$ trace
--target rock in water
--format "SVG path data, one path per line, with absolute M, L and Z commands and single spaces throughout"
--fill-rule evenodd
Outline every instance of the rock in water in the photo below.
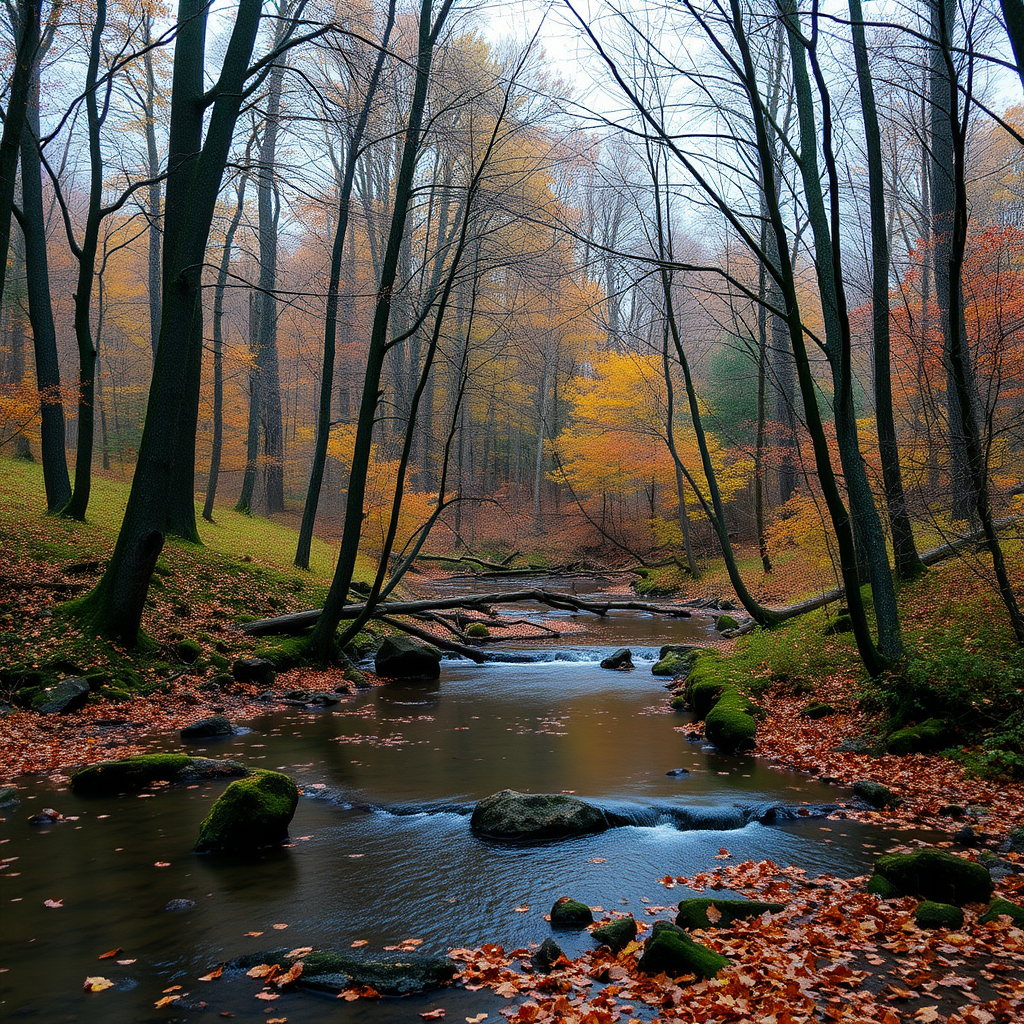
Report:
M 164 908 L 165 911 L 174 912 L 181 912 L 188 911 L 194 908 L 196 904 L 194 900 L 182 898 L 168 900 Z
M 628 670 L 634 667 L 632 659 L 631 649 L 623 648 L 615 651 L 611 655 L 600 662 L 600 667 L 604 669 L 619 670 Z
M 302 957 L 303 971 L 297 982 L 301 986 L 332 992 L 340 992 L 353 985 L 367 985 L 385 996 L 404 996 L 436 988 L 452 983 L 459 967 L 451 958 L 414 953 L 381 954 L 367 959 L 331 951 L 315 951 Z M 283 950 L 261 954 L 260 963 L 285 963 Z M 236 962 L 240 967 L 251 960 L 252 956 Z
M 79 710 L 87 702 L 90 692 L 89 682 L 82 677 L 71 677 L 44 691 L 32 700 L 32 709 L 44 714 L 66 714 Z
M 613 953 L 618 953 L 637 937 L 638 927 L 634 918 L 630 915 L 615 919 L 606 924 L 593 929 L 590 934 L 594 940 L 609 947 Z
M 663 973 L 673 977 L 692 973 L 702 980 L 713 977 L 730 963 L 727 958 L 696 942 L 686 933 L 667 922 L 657 922 L 668 927 L 656 927 L 652 935 L 645 944 L 644 952 L 637 965 L 641 972 L 652 975 Z
M 248 769 L 236 761 L 193 757 L 183 754 L 152 754 L 99 763 L 83 769 L 72 776 L 70 782 L 71 789 L 78 795 L 94 796 L 136 791 L 157 782 L 183 783 L 227 777 L 242 777 L 248 774 Z
M 215 715 L 201 720 L 180 730 L 181 739 L 193 740 L 229 736 L 234 734 L 234 730 L 229 720 L 223 715 Z
M 298 790 L 292 778 L 278 772 L 262 770 L 255 772 L 248 778 L 232 782 L 213 806 L 210 813 L 202 823 L 194 849 L 196 853 L 217 852 L 233 852 L 244 853 L 281 842 L 287 837 L 287 829 L 298 802 Z
M 561 794 L 526 794 L 511 790 L 504 790 L 482 800 L 476 805 L 471 820 L 471 828 L 477 834 L 498 839 L 540 840 L 587 834 L 603 831 L 609 827 L 607 817 L 600 809 L 577 798 Z
M 553 927 L 574 928 L 581 928 L 593 922 L 593 915 L 590 906 L 568 897 L 560 897 L 553 906 L 550 913 L 550 922 Z
M 694 898 L 680 901 L 678 905 L 679 912 L 675 920 L 677 926 L 684 929 L 706 929 L 718 927 L 727 928 L 734 920 L 759 917 L 766 911 L 772 914 L 781 912 L 784 908 L 782 904 L 743 900 L 723 899 Z M 715 909 L 709 916 L 708 911 L 712 905 Z
M 544 939 L 537 951 L 531 955 L 531 960 L 534 966 L 545 972 L 550 971 L 553 966 L 564 954 L 562 950 L 554 940 L 549 937 Z
M 375 656 L 375 673 L 386 678 L 413 679 L 435 679 L 439 677 L 441 653 L 436 648 L 421 644 L 403 636 L 394 636 L 385 638 Z

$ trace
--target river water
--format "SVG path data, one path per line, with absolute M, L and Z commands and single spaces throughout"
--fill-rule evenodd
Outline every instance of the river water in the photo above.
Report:
M 239 1021 L 417 1021 L 419 1009 L 447 1005 L 450 1019 L 498 1009 L 503 1001 L 487 993 L 445 992 L 421 999 L 344 1002 L 310 993 L 289 994 L 271 1005 L 254 1000 L 259 984 L 241 976 L 201 984 L 196 978 L 233 956 L 273 947 L 359 948 L 369 953 L 414 937 L 426 953 L 496 941 L 511 950 L 552 934 L 543 917 L 562 894 L 652 921 L 646 910 L 670 906 L 688 893 L 681 886 L 668 891 L 657 879 L 707 870 L 722 863 L 720 851 L 842 875 L 861 874 L 892 839 L 874 828 L 818 816 L 821 807 L 850 795 L 797 774 L 770 769 L 754 757 L 724 757 L 676 731 L 689 717 L 666 712 L 667 691 L 649 671 L 661 643 L 708 640 L 709 619 L 680 620 L 632 613 L 572 618 L 584 631 L 562 641 L 517 642 L 496 665 L 445 660 L 440 683 L 381 686 L 324 710 L 287 709 L 241 723 L 248 731 L 223 741 L 183 745 L 176 735 L 153 735 L 152 748 L 230 757 L 290 773 L 305 792 L 291 826 L 291 844 L 251 862 L 191 854 L 198 825 L 225 784 L 166 789 L 128 797 L 82 799 L 42 782 L 24 784 L 21 805 L 0 822 L 0 859 L 14 858 L 0 875 L 0 1019 L 7 1021 L 212 1021 L 229 1012 Z M 575 794 L 623 815 L 631 823 L 594 836 L 531 846 L 504 845 L 473 837 L 468 816 L 475 801 L 502 788 Z M 599 659 L 623 644 L 632 647 L 636 669 L 625 673 L 600 670 Z M 44 828 L 27 825 L 27 817 L 47 805 L 74 819 Z M 555 936 L 568 954 L 592 945 L 586 933 Z M 116 982 L 112 990 L 85 995 L 82 981 L 96 974 Z M 175 1005 L 154 1007 L 166 989 L 177 984 Z M 194 900 L 190 910 L 164 910 L 170 900 Z M 96 959 L 119 947 L 117 958 Z

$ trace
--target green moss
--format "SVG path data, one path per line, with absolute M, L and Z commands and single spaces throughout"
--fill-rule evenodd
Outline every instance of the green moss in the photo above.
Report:
M 901 801 L 899 797 L 893 794 L 887 786 L 872 780 L 857 780 L 853 787 L 854 795 L 863 800 L 873 807 L 880 809 L 887 807 L 898 807 Z
M 150 754 L 113 761 L 109 761 L 90 766 L 72 775 L 70 782 L 71 790 L 79 795 L 95 795 L 133 791 L 144 788 L 158 781 L 175 782 L 194 759 L 184 754 Z
M 592 929 L 590 933 L 594 940 L 601 944 L 609 946 L 614 953 L 618 953 L 637 937 L 638 927 L 634 918 L 631 915 L 614 919 L 608 923 Z
M 175 646 L 175 653 L 181 661 L 187 664 L 193 664 L 198 661 L 202 653 L 202 647 L 194 640 L 186 638 L 178 642 Z
M 764 913 L 778 913 L 785 909 L 782 904 L 740 900 L 722 899 L 696 898 L 680 901 L 678 914 L 675 920 L 676 925 L 685 929 L 707 929 L 717 927 L 727 928 L 735 920 L 759 917 Z M 708 908 L 713 905 L 720 915 L 716 923 L 712 923 L 707 914 Z
M 958 929 L 963 925 L 964 919 L 963 910 L 959 907 L 944 903 L 929 901 L 923 901 L 915 908 L 915 922 L 918 927 L 927 929 L 942 928 Z
M 487 638 L 491 636 L 490 631 L 484 623 L 474 622 L 467 627 L 466 636 L 473 638 Z
M 982 865 L 939 849 L 925 848 L 909 854 L 888 854 L 879 858 L 875 866 L 875 873 L 884 877 L 900 895 L 912 895 L 920 898 L 959 905 L 969 902 L 988 900 L 991 896 L 993 884 L 990 874 Z
M 645 945 L 645 950 L 638 963 L 639 971 L 650 975 L 665 974 L 671 977 L 692 974 L 701 979 L 711 978 L 730 964 L 727 958 L 708 948 L 699 944 L 684 934 L 671 930 L 665 929 L 652 936 Z
M 280 842 L 287 837 L 287 829 L 298 802 L 298 790 L 292 779 L 282 773 L 270 771 L 256 771 L 248 778 L 231 783 L 215 803 L 206 819 L 202 822 L 194 849 L 197 853 L 214 852 L 247 852 Z
M 705 737 L 719 750 L 726 753 L 733 753 L 752 748 L 755 743 L 756 723 L 752 713 L 754 709 L 751 701 L 732 687 L 727 687 L 705 718 Z
M 800 717 L 816 720 L 836 714 L 836 709 L 832 704 L 825 702 L 812 702 L 807 705 L 799 712 Z
M 844 613 L 837 616 L 823 627 L 821 631 L 821 636 L 832 636 L 845 633 L 851 633 L 853 630 L 853 624 L 852 619 L 848 613 Z
M 668 650 L 652 668 L 652 674 L 656 676 L 672 677 L 684 676 L 689 672 L 695 657 L 695 652 L 681 652 L 674 650 Z
M 295 637 L 282 638 L 255 650 L 252 657 L 265 660 L 271 663 L 276 671 L 281 672 L 312 663 L 308 636 Z
M 997 921 L 1000 916 L 1009 916 L 1015 926 L 1024 928 L 1024 908 L 1002 898 L 995 898 L 977 919 L 979 924 L 986 924 Z
M 930 753 L 939 751 L 949 745 L 951 733 L 946 723 L 933 718 L 916 725 L 890 733 L 885 747 L 890 754 L 903 755 L 914 753 Z
M 210 665 L 221 671 L 227 671 L 230 667 L 230 660 L 217 652 L 212 652 L 209 656 Z
M 898 898 L 902 894 L 896 886 L 881 874 L 876 873 L 871 876 L 866 887 L 867 892 L 877 896 L 882 899 L 885 900 Z
M 733 629 L 738 628 L 739 624 L 738 620 L 734 617 L 727 614 L 723 614 L 718 617 L 714 626 L 718 632 L 722 632 Z

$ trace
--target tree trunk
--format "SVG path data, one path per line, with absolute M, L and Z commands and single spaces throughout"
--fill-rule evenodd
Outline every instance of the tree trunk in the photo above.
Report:
M 147 189 L 148 247 L 148 289 L 151 349 L 154 359 L 159 338 L 161 309 L 161 260 L 160 256 L 161 228 L 161 182 L 153 180 Z M 153 17 L 147 12 L 143 12 L 143 44 L 147 49 L 143 57 L 146 88 L 143 104 L 144 127 L 147 150 L 148 175 L 150 179 L 157 179 L 160 171 L 160 164 L 156 133 L 157 113 L 156 108 L 157 92 L 152 50 L 148 49 L 152 44 Z
M 253 356 L 253 363 L 249 372 L 249 401 L 246 446 L 246 461 L 241 490 L 234 510 L 244 514 L 252 514 L 252 507 L 258 463 L 259 449 L 261 383 L 258 363 L 256 359 L 258 340 L 258 307 L 255 294 L 250 291 L 248 309 L 248 333 L 250 350 Z

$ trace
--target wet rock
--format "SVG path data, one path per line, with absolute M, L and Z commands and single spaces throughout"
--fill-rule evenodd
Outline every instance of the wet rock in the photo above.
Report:
M 337 993 L 353 985 L 368 985 L 383 995 L 392 996 L 408 995 L 441 987 L 451 983 L 457 972 L 457 964 L 447 957 L 439 957 L 422 954 L 405 954 L 381 955 L 366 959 L 328 951 L 315 951 L 302 957 L 303 971 L 298 981 L 299 985 Z M 260 962 L 288 962 L 280 958 Z
M 836 709 L 832 704 L 825 702 L 812 702 L 804 707 L 799 713 L 800 717 L 816 720 L 836 714 Z
M 48 825 L 65 821 L 63 814 L 52 808 L 43 808 L 41 811 L 28 818 L 28 823 L 32 825 Z
M 234 734 L 234 729 L 230 721 L 223 715 L 218 714 L 203 719 L 180 730 L 181 739 L 193 740 L 229 736 Z
M 274 666 L 270 661 L 260 658 L 248 658 L 244 659 L 237 659 L 232 666 L 232 676 L 238 682 L 251 684 L 262 687 L 272 686 L 276 677 Z
M 853 785 L 854 795 L 874 808 L 881 809 L 887 807 L 897 807 L 900 802 L 900 798 L 891 792 L 887 786 L 872 780 L 858 780 Z
M 237 761 L 194 757 L 183 754 L 153 754 L 136 756 L 92 765 L 72 775 L 70 782 L 71 789 L 78 795 L 111 795 L 139 790 L 158 782 L 181 783 L 248 775 L 248 769 Z
M 964 825 L 954 834 L 953 841 L 955 845 L 963 847 L 976 847 L 979 841 L 978 837 L 973 828 L 969 825 Z
M 988 870 L 994 881 L 1000 881 L 1016 873 L 1015 866 L 1012 862 L 1002 859 L 990 851 L 984 850 L 978 855 L 978 861 Z
M 694 974 L 700 979 L 707 979 L 715 976 L 721 970 L 729 965 L 728 959 L 696 942 L 684 932 L 671 928 L 658 928 L 645 943 L 644 952 L 638 963 L 638 969 L 644 974 L 655 975 L 663 973 L 671 977 L 676 977 L 686 974 Z
M 629 915 L 614 919 L 608 923 L 592 929 L 590 933 L 593 939 L 603 945 L 607 945 L 616 955 L 637 937 L 638 927 L 634 918 Z
M 343 678 L 353 684 L 356 689 L 368 689 L 372 685 L 363 672 L 353 667 L 349 667 L 344 673 Z
M 165 911 L 176 912 L 185 912 L 194 908 L 196 904 L 194 900 L 180 898 L 169 900 L 164 908 Z
M 652 668 L 652 675 L 672 677 L 683 676 L 688 674 L 699 653 L 699 649 L 684 645 L 667 645 L 662 647 L 659 656 L 659 660 Z
M 543 941 L 538 949 L 531 957 L 532 965 L 545 972 L 549 972 L 556 962 L 564 956 L 563 951 L 553 939 L 549 937 Z
M 724 614 L 717 617 L 715 624 L 715 630 L 721 633 L 727 630 L 736 629 L 739 625 L 738 620 L 731 615 Z
M 963 817 L 965 813 L 965 809 L 962 805 L 956 804 L 948 804 L 939 808 L 939 813 L 952 819 L 957 820 Z
M 683 768 L 677 768 L 666 772 L 666 776 L 679 778 L 689 776 L 691 772 L 687 769 Z
M 308 695 L 305 703 L 307 706 L 316 707 L 324 707 L 334 705 L 340 702 L 336 694 L 325 691 L 314 691 Z
M 942 928 L 958 929 L 963 925 L 964 919 L 963 910 L 959 907 L 944 903 L 929 901 L 920 902 L 914 912 L 915 922 L 919 928 L 929 929 Z
M 16 709 L 14 706 L 6 701 L 0 700 L 0 718 L 4 718 L 14 713 Z
M 275 691 L 268 690 L 260 693 L 254 699 L 259 702 L 264 703 L 270 703 L 278 701 L 278 696 Z
M 220 852 L 244 853 L 281 842 L 287 837 L 287 829 L 298 802 L 298 790 L 293 780 L 283 773 L 260 770 L 246 778 L 231 783 L 214 804 L 207 818 L 202 822 L 194 849 L 197 853 Z
M 71 677 L 37 694 L 32 701 L 32 709 L 44 714 L 67 714 L 78 710 L 84 706 L 90 694 L 89 682 L 81 677 Z
M 980 925 L 998 921 L 1000 916 L 1008 916 L 1016 927 L 1024 929 L 1024 908 L 1002 898 L 996 898 L 991 902 L 983 913 L 976 919 Z
M 0 810 L 7 810 L 16 807 L 20 802 L 20 798 L 17 790 L 13 787 L 8 786 L 6 787 L 0 787 Z
M 553 927 L 568 928 L 582 928 L 593 922 L 593 915 L 589 905 L 564 896 L 555 901 L 550 913 L 550 922 Z
M 610 827 L 606 815 L 598 808 L 575 797 L 561 794 L 529 794 L 507 789 L 479 801 L 471 817 L 471 827 L 474 833 L 492 838 L 516 840 L 542 840 L 600 832 Z
M 728 928 L 734 921 L 761 916 L 765 912 L 772 914 L 778 913 L 785 909 L 782 904 L 746 900 L 696 898 L 680 901 L 678 906 L 679 910 L 675 922 L 678 927 L 686 929 Z M 712 904 L 717 912 L 708 917 L 708 911 Z
M 870 754 L 873 748 L 871 742 L 862 737 L 853 737 L 842 740 L 834 749 L 836 753 Z
M 305 703 L 309 697 L 309 692 L 304 689 L 293 689 L 286 692 L 282 695 L 282 699 L 301 703 Z
M 628 670 L 633 668 L 632 655 L 631 650 L 627 648 L 621 648 L 612 653 L 611 655 L 600 662 L 600 667 L 604 669 L 615 670 Z
M 869 884 L 869 890 L 887 899 L 895 895 L 909 895 L 932 901 L 961 905 L 965 903 L 988 900 L 992 894 L 993 882 L 989 873 L 981 864 L 936 848 L 924 848 L 908 854 L 886 854 L 876 861 L 874 874 Z
M 949 745 L 951 741 L 951 730 L 946 723 L 937 719 L 929 719 L 921 723 L 891 733 L 886 741 L 886 748 L 889 753 L 896 755 L 905 755 L 913 753 L 930 753 L 938 751 Z
M 422 644 L 403 636 L 386 637 L 375 655 L 375 673 L 386 678 L 411 679 L 437 679 L 440 674 L 440 664 L 441 654 L 438 649 Z

